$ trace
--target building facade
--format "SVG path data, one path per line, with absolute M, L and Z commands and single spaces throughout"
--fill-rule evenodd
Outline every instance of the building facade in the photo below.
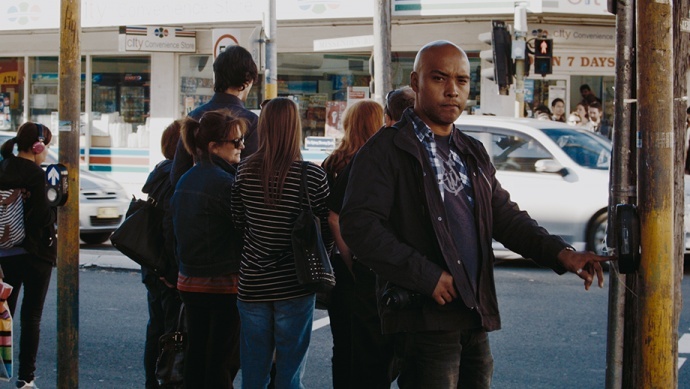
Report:
M 158 147 L 161 131 L 171 122 L 208 100 L 213 92 L 212 59 L 222 47 L 236 43 L 250 49 L 259 64 L 263 63 L 261 37 L 268 1 L 242 0 L 219 0 L 207 3 L 176 0 L 123 1 L 81 0 L 82 100 L 81 147 L 85 165 L 91 170 L 100 171 L 123 183 L 137 194 L 150 169 L 163 158 Z M 370 93 L 374 0 L 276 0 L 277 31 L 272 36 L 278 48 L 278 96 L 291 96 L 301 107 L 305 137 L 337 138 L 342 135 L 341 114 L 353 100 L 373 97 Z M 527 0 L 529 30 L 546 32 L 554 41 L 553 74 L 546 77 L 530 75 L 526 82 L 526 104 L 531 107 L 561 97 L 571 111 L 580 100 L 579 85 L 588 84 L 603 101 L 606 115 L 612 117 L 615 64 L 615 18 L 606 12 L 606 1 L 575 0 L 553 1 Z M 0 130 L 13 131 L 24 121 L 39 121 L 56 130 L 57 126 L 59 32 L 60 1 L 48 0 L 11 0 L 0 7 L 0 93 L 2 108 Z M 444 38 L 458 44 L 468 52 L 473 73 L 468 113 L 476 112 L 513 115 L 515 95 L 500 96 L 488 81 L 481 79 L 479 51 L 489 48 L 477 38 L 480 33 L 490 31 L 492 18 L 512 24 L 515 1 L 391 0 L 391 71 L 394 87 L 407 85 L 416 51 L 427 42 Z M 254 85 L 246 106 L 257 110 L 264 97 L 262 82 Z

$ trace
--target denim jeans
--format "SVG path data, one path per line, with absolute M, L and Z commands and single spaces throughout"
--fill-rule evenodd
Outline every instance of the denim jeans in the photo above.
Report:
M 185 306 L 188 340 L 184 366 L 184 382 L 186 388 L 233 388 L 233 381 L 240 368 L 239 347 L 240 322 L 236 304 L 237 294 L 229 294 L 196 293 L 180 291 L 180 295 Z
M 401 360 L 401 368 L 398 384 L 400 389 L 417 388 L 433 389 L 468 388 L 490 388 L 493 369 L 493 358 L 491 352 L 487 333 L 482 330 L 455 330 L 451 331 L 436 331 L 396 334 L 396 354 Z
M 5 258 L 1 262 L 5 277 L 3 281 L 13 286 L 13 290 L 7 301 L 12 315 L 14 316 L 21 288 L 24 287 L 20 320 L 19 353 L 19 368 L 17 378 L 28 382 L 34 380 L 34 374 L 40 336 L 40 324 L 45 300 L 49 286 L 53 267 L 50 263 L 33 257 L 29 254 L 25 255 Z
M 250 302 L 238 301 L 237 305 L 240 313 L 241 329 L 240 350 L 242 370 L 242 388 L 253 389 L 267 388 L 272 362 L 275 349 L 276 371 L 275 388 L 303 389 L 302 381 L 311 335 L 315 296 L 313 295 L 287 300 L 267 302 Z

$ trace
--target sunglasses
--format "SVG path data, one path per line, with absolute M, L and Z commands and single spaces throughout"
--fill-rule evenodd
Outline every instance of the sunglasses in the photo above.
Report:
M 244 136 L 241 137 L 236 139 L 227 140 L 223 140 L 216 142 L 219 143 L 232 143 L 235 148 L 239 148 L 241 144 L 244 144 Z

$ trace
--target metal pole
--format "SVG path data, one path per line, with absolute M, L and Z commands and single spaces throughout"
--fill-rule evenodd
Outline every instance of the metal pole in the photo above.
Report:
M 524 87 L 525 69 L 526 61 L 529 61 L 526 44 L 526 39 L 528 31 L 526 9 L 525 3 L 516 4 L 514 15 L 514 38 L 516 42 L 513 45 L 513 58 L 515 58 L 515 96 L 516 100 L 515 105 L 515 117 L 520 118 L 525 116 L 524 95 Z
M 391 4 L 390 0 L 377 0 L 373 20 L 374 46 L 374 100 L 384 105 L 383 99 L 386 93 L 392 89 L 391 72 Z
M 265 48 L 266 52 L 266 67 L 264 75 L 264 98 L 269 99 L 277 97 L 277 31 L 276 8 L 276 0 L 268 0 L 268 10 L 267 25 L 265 26 L 266 42 Z
M 79 279 L 78 267 L 79 263 L 79 224 L 78 219 L 79 203 L 79 151 L 81 68 L 80 39 L 81 21 L 80 0 L 61 0 L 59 76 L 59 161 L 68 168 L 68 202 L 58 211 L 58 267 L 57 276 L 58 288 L 57 292 L 58 312 L 57 318 L 58 334 L 57 343 L 59 352 L 57 362 L 58 376 L 58 388 L 70 389 L 78 387 L 78 343 L 79 305 L 78 301 Z
M 635 61 L 634 28 L 635 19 L 634 14 L 635 7 L 634 0 L 621 0 L 618 4 L 616 19 L 617 34 L 616 41 L 616 61 L 617 75 L 615 83 L 615 108 L 612 159 L 610 173 L 610 183 L 611 191 L 609 204 L 607 239 L 609 250 L 613 253 L 613 244 L 616 240 L 614 225 L 615 204 L 635 204 L 636 190 L 636 158 L 634 142 L 635 129 L 632 125 L 633 104 L 632 106 Z M 614 260 L 610 263 L 609 280 L 609 289 L 606 385 L 606 389 L 619 389 L 623 387 L 623 371 L 633 371 L 629 369 L 624 369 L 624 352 L 625 296 L 626 276 L 619 273 L 617 264 Z
M 640 362 L 636 386 L 640 388 L 673 388 L 677 386 L 674 369 L 677 357 L 673 324 L 675 266 L 674 253 L 674 203 L 673 198 L 674 178 L 673 83 L 673 60 L 672 7 L 669 1 L 651 0 L 637 0 L 637 15 L 645 15 L 637 20 L 637 51 L 646 54 L 637 57 L 638 71 L 638 110 L 640 137 L 640 166 L 638 183 L 640 225 L 642 254 L 639 275 L 639 328 Z

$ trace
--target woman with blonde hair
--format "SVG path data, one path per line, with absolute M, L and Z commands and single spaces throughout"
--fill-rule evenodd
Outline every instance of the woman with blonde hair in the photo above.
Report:
M 301 123 L 298 107 L 292 100 L 278 97 L 267 102 L 261 113 L 258 125 L 259 149 L 239 165 L 236 183 L 232 191 L 232 210 L 236 227 L 243 233 L 244 241 L 240 271 L 238 306 L 241 322 L 240 348 L 243 388 L 263 388 L 267 386 L 275 349 L 276 376 L 274 382 L 276 388 L 302 388 L 301 378 L 310 341 L 315 297 L 314 293 L 307 290 L 298 283 L 291 240 L 291 232 L 302 207 L 300 200 L 300 190 L 303 164 L 300 147 L 302 138 Z M 329 251 L 332 244 L 327 221 L 328 212 L 326 202 L 329 192 L 325 171 L 317 165 L 305 162 L 309 197 L 314 214 L 320 219 L 323 239 Z

